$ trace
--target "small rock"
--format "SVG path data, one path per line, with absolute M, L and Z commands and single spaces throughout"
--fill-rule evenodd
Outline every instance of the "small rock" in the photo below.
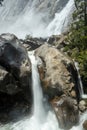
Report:
M 84 112 L 86 109 L 86 102 L 83 100 L 82 99 L 79 103 L 79 107 L 80 111 Z
M 73 89 L 71 92 L 71 97 L 76 98 L 76 93 Z

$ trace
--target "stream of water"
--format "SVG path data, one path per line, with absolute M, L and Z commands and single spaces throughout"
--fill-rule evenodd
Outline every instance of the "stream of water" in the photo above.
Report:
M 82 82 L 81 77 L 79 71 L 79 66 L 77 62 L 75 62 L 75 66 L 78 74 L 78 79 L 79 83 L 78 81 L 79 85 L 79 90 L 81 98 L 86 99 L 87 99 L 87 94 L 84 93 L 83 85 Z

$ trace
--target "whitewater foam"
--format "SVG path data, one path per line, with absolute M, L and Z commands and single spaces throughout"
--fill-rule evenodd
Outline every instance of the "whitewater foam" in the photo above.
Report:
M 65 7 L 63 7 L 59 5 L 58 4 L 60 0 L 54 0 L 54 3 L 53 0 L 44 0 L 38 1 L 40 0 L 36 0 L 30 1 L 32 0 L 26 0 L 24 3 L 24 0 L 4 0 L 3 6 L 0 9 L 0 33 L 4 33 L 8 32 L 16 34 L 18 37 L 23 39 L 28 34 L 32 35 L 34 37 L 47 37 L 54 34 L 61 34 L 67 28 L 68 24 L 70 21 L 71 15 L 73 11 L 74 7 L 74 0 L 70 0 L 65 2 Z M 59 12 L 59 7 L 61 8 Z
M 79 66 L 78 62 L 76 62 L 74 63 L 78 74 L 78 78 L 79 84 L 78 82 L 79 86 L 80 97 L 84 99 L 87 99 L 87 94 L 84 93 L 83 86 L 81 78 L 79 71 Z

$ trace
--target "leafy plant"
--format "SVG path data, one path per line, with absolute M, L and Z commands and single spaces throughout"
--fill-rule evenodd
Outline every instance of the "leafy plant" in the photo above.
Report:
M 70 33 L 69 33 L 67 41 L 70 43 L 65 47 L 65 50 L 68 50 L 70 55 L 71 55 L 71 57 L 75 59 L 78 63 L 79 61 L 80 68 L 80 72 L 82 79 L 84 87 L 85 86 L 87 86 L 87 0 L 75 0 L 75 3 L 76 9 L 73 14 L 73 23 L 71 25 L 70 29 Z M 87 90 L 86 88 L 85 90 Z

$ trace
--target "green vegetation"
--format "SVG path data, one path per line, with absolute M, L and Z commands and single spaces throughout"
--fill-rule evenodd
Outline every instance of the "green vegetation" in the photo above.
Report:
M 78 63 L 79 61 L 80 69 L 80 73 L 82 78 L 83 84 L 85 88 L 86 91 L 87 85 L 87 0 L 75 0 L 75 3 L 76 9 L 73 14 L 73 22 L 70 29 L 70 32 L 67 39 L 69 43 L 65 48 L 65 50 L 67 50 L 73 59 L 75 59 Z

